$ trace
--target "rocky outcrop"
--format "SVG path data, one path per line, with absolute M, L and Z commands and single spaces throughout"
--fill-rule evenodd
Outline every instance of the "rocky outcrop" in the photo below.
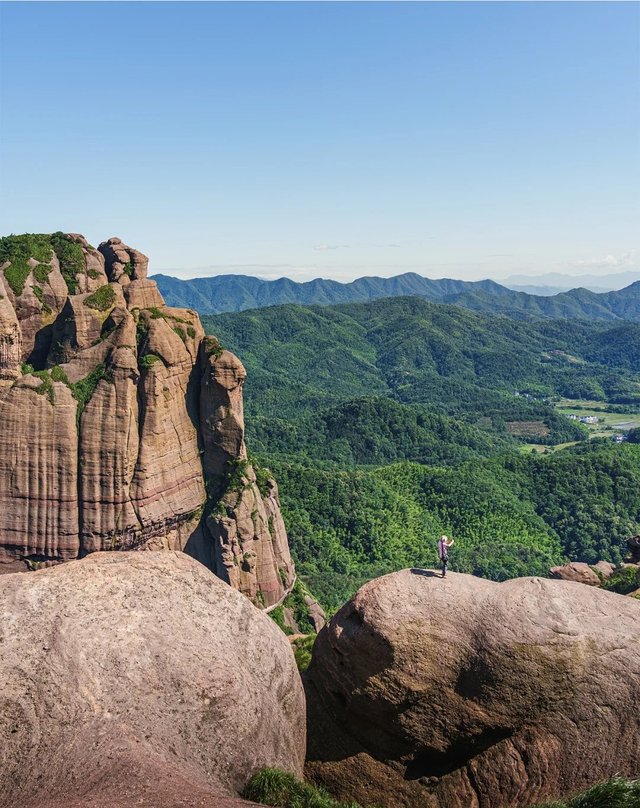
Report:
M 609 579 L 614 574 L 616 569 L 616 565 L 611 562 L 603 561 L 599 561 L 594 565 L 594 569 L 598 575 L 602 577 L 605 580 Z
M 640 605 L 633 599 L 570 582 L 535 578 L 514 579 L 500 584 L 452 572 L 444 579 L 430 571 L 408 570 L 368 582 L 317 636 L 307 682 L 309 751 L 307 773 L 342 798 L 393 808 L 499 808 L 524 805 L 577 790 L 616 773 L 640 775 L 640 646 L 637 641 Z
M 0 416 L 4 428 L 0 437 L 0 569 L 64 561 L 95 551 L 119 549 L 185 549 L 261 606 L 271 606 L 284 598 L 295 578 L 275 482 L 249 462 L 245 445 L 242 388 L 246 374 L 238 359 L 205 334 L 196 312 L 166 307 L 154 281 L 147 279 L 148 258 L 113 237 L 94 250 L 80 234 L 58 235 L 0 238 Z
M 236 799 L 253 773 L 264 766 L 277 766 L 300 776 L 305 752 L 305 709 L 302 685 L 286 638 L 272 621 L 196 561 L 182 553 L 154 552 L 146 553 L 102 553 L 27 575 L 6 575 L 0 578 L 0 677 L 2 681 L 0 723 L 0 808 L 131 808 L 142 805 L 151 808 L 226 808 L 248 804 Z
M 3 280 L 3 276 L 0 272 L 0 387 L 5 386 L 7 382 L 11 383 L 20 376 L 20 367 L 22 352 L 22 337 L 16 313 L 8 298 Z
M 629 548 L 629 554 L 626 560 L 630 563 L 640 564 L 640 534 L 632 537 L 627 540 L 628 550 Z
M 581 562 L 571 562 L 564 565 L 553 567 L 549 570 L 550 578 L 576 582 L 592 586 L 600 586 L 601 581 L 598 575 L 588 564 Z

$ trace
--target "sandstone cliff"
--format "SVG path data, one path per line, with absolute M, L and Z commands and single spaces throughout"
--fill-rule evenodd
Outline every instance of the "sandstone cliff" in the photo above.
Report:
M 0 474 L 0 569 L 7 571 L 78 558 L 92 551 L 119 549 L 185 549 L 261 606 L 270 607 L 282 598 L 295 579 L 275 482 L 249 462 L 245 445 L 242 388 L 246 374 L 239 360 L 205 335 L 196 312 L 166 307 L 154 281 L 147 279 L 148 258 L 114 237 L 94 248 L 78 233 L 0 238 Z
M 83 559 L 33 573 L 0 576 L 0 677 L 2 684 L 0 719 L 0 808 L 230 808 L 249 804 L 236 799 L 254 772 L 268 765 L 301 775 L 305 748 L 305 706 L 303 688 L 287 640 L 270 618 L 256 610 L 249 601 L 183 553 L 153 552 L 148 553 L 95 553 Z
M 318 635 L 307 680 L 308 728 L 308 774 L 342 798 L 394 808 L 499 808 L 529 805 L 542 799 L 570 794 L 618 772 L 636 778 L 640 773 L 640 646 L 638 642 L 639 602 L 578 583 L 534 578 L 515 579 L 500 584 L 452 572 L 444 579 L 428 571 L 406 570 L 367 583 Z

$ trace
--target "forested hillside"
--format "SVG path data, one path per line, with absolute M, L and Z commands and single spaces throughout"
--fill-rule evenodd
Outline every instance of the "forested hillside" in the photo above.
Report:
M 494 294 L 511 294 L 509 290 L 490 280 L 472 282 L 449 279 L 432 280 L 413 273 L 406 273 L 392 278 L 364 277 L 348 283 L 324 279 L 317 279 L 306 282 L 297 282 L 284 278 L 271 281 L 244 275 L 224 275 L 184 280 L 161 274 L 153 276 L 164 296 L 175 305 L 196 308 L 203 314 L 237 311 L 289 303 L 301 305 L 327 305 L 352 302 L 360 302 L 393 296 L 414 295 L 434 301 L 442 301 L 449 296 L 477 289 Z
M 559 414 L 553 397 L 587 398 L 633 409 L 640 405 L 640 325 L 557 321 L 526 322 L 472 313 L 453 306 L 433 304 L 413 297 L 327 307 L 283 306 L 206 318 L 206 327 L 241 357 L 249 373 L 246 389 L 250 444 L 260 461 L 275 471 L 297 567 L 324 604 L 335 608 L 365 580 L 387 571 L 413 565 L 430 566 L 436 564 L 435 539 L 443 531 L 456 537 L 453 567 L 496 579 L 547 572 L 548 568 L 566 558 L 594 562 L 600 559 L 620 560 L 626 538 L 640 529 L 640 447 L 600 439 L 588 444 L 586 427 Z M 578 441 L 576 447 L 549 456 L 520 452 L 525 441 L 548 445 Z
M 392 278 L 364 277 L 348 283 L 319 279 L 306 282 L 296 282 L 286 278 L 268 280 L 242 275 L 223 275 L 184 280 L 161 274 L 153 276 L 169 305 L 198 309 L 203 314 L 231 312 L 289 303 L 301 305 L 325 305 L 360 302 L 395 296 L 412 295 L 434 302 L 453 303 L 479 312 L 500 313 L 519 319 L 561 318 L 614 320 L 619 319 L 640 321 L 640 282 L 636 282 L 621 290 L 599 293 L 580 288 L 553 295 L 529 294 L 507 288 L 491 280 L 471 281 L 426 278 L 414 273 L 406 273 Z
M 389 571 L 409 566 L 437 566 L 436 539 L 442 532 L 455 537 L 452 568 L 498 580 L 524 575 L 546 575 L 550 567 L 566 558 L 594 563 L 601 559 L 620 561 L 625 550 L 625 540 L 640 529 L 640 445 L 613 446 L 610 442 L 598 441 L 551 455 L 507 455 L 489 460 L 470 461 L 453 468 L 437 468 L 406 462 L 369 470 L 320 468 L 314 465 L 274 461 L 271 465 L 279 481 L 285 518 L 299 573 L 308 577 L 309 585 L 322 601 L 334 609 L 365 580 Z
M 241 357 L 250 373 L 246 404 L 254 419 L 268 416 L 273 430 L 278 419 L 291 419 L 334 407 L 340 401 L 367 396 L 389 397 L 406 405 L 426 404 L 431 412 L 460 417 L 507 435 L 506 422 L 541 419 L 559 439 L 570 440 L 580 436 L 542 400 L 554 395 L 607 400 L 613 403 L 640 404 L 640 325 L 628 324 L 614 326 L 560 321 L 530 323 L 470 313 L 459 308 L 405 297 L 358 304 L 318 307 L 283 306 L 204 318 L 208 328 Z M 278 448 L 275 444 L 265 443 L 266 451 Z

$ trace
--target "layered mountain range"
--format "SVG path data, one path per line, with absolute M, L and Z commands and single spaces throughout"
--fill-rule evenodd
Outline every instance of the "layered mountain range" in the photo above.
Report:
M 161 274 L 154 276 L 161 292 L 170 305 L 185 306 L 198 310 L 202 314 L 214 314 L 289 303 L 304 305 L 324 305 L 366 301 L 395 296 L 416 296 L 435 302 L 455 304 L 474 311 L 508 316 L 518 319 L 540 319 L 555 318 L 613 320 L 622 319 L 640 321 L 640 280 L 618 291 L 598 293 L 581 287 L 553 295 L 532 294 L 508 288 L 491 280 L 469 281 L 450 279 L 429 279 L 414 273 L 406 273 L 392 278 L 364 277 L 348 283 L 322 279 L 299 283 L 286 278 L 268 280 L 242 275 L 224 275 L 183 280 Z
M 278 603 L 291 588 L 295 578 L 275 482 L 249 461 L 245 444 L 242 388 L 246 374 L 240 361 L 205 333 L 195 311 L 167 307 L 154 281 L 147 278 L 148 258 L 114 237 L 94 248 L 80 234 L 58 234 L 15 236 L 0 239 L 0 503 L 0 570 L 10 571 L 62 562 L 100 549 L 184 549 L 264 608 Z

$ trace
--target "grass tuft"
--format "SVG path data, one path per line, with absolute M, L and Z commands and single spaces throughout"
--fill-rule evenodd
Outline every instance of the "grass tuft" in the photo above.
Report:
M 640 808 L 640 780 L 629 780 L 619 777 L 614 777 L 595 785 L 583 792 L 565 800 L 553 801 L 539 804 L 529 808 Z
M 242 795 L 247 799 L 278 808 L 360 808 L 359 804 L 352 802 L 340 802 L 333 799 L 325 790 L 299 780 L 292 774 L 276 768 L 265 768 L 253 774 Z

